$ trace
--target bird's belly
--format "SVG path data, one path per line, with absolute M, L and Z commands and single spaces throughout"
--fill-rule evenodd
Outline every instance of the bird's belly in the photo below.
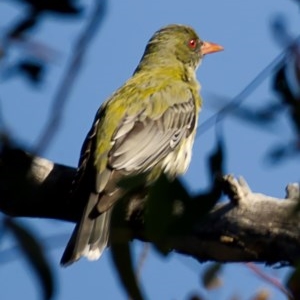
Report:
M 173 178 L 177 176 L 185 173 L 189 165 L 191 160 L 192 148 L 194 140 L 194 135 L 192 134 L 185 140 L 181 143 L 175 151 L 173 151 L 166 156 L 162 164 L 163 169 L 165 174 L 169 177 Z

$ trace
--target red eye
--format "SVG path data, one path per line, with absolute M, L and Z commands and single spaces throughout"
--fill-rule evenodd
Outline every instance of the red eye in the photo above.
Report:
M 191 49 L 195 49 L 197 45 L 197 41 L 194 39 L 192 39 L 190 40 L 189 41 L 188 45 Z

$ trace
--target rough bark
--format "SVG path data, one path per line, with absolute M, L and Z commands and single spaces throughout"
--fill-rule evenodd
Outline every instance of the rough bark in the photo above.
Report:
M 288 184 L 286 199 L 279 199 L 252 192 L 243 179 L 238 180 L 228 175 L 223 177 L 220 186 L 228 199 L 217 204 L 207 215 L 203 216 L 201 209 L 200 197 L 195 197 L 191 200 L 177 199 L 173 203 L 174 224 L 179 226 L 189 219 L 189 224 L 183 231 L 174 231 L 169 235 L 164 237 L 164 245 L 168 251 L 174 251 L 191 256 L 200 261 L 206 261 L 210 260 L 224 262 L 254 261 L 269 264 L 294 264 L 300 259 L 300 217 L 299 184 Z M 75 168 L 64 166 L 39 157 L 34 157 L 19 150 L 10 149 L 2 152 L 0 163 L 0 210 L 7 215 L 15 217 L 21 216 L 58 219 L 66 221 L 76 222 L 80 215 L 82 204 L 70 199 L 70 188 L 75 172 Z M 144 215 L 145 209 L 145 201 L 131 200 L 126 205 L 126 213 L 122 225 L 129 232 L 131 237 L 155 243 L 145 229 Z

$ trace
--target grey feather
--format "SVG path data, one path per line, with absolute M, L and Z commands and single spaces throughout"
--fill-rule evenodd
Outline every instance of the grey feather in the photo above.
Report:
M 189 101 L 173 105 L 158 119 L 154 120 L 149 118 L 144 119 L 140 122 L 139 118 L 131 120 L 132 124 L 129 126 L 130 122 L 126 118 L 126 130 L 123 130 L 121 125 L 113 138 L 115 144 L 109 154 L 109 163 L 112 169 L 120 170 L 124 170 L 128 172 L 146 171 L 150 169 L 159 162 L 170 152 L 177 147 L 178 144 L 190 134 L 193 128 L 193 124 L 195 117 L 195 107 L 192 97 Z M 123 133 L 129 131 L 125 134 L 119 134 L 120 130 Z M 127 128 L 131 128 L 130 132 Z
M 89 217 L 91 212 L 97 203 L 98 201 L 98 195 L 94 193 L 91 193 L 88 202 L 86 206 L 82 217 L 80 223 L 77 224 L 75 228 L 64 252 L 61 261 L 61 265 L 65 266 L 69 265 L 80 258 L 81 256 L 85 254 L 87 245 L 94 225 L 95 220 Z

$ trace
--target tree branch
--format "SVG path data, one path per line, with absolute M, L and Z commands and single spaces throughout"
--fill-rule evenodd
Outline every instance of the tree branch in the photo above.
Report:
M 278 263 L 285 264 L 295 264 L 300 257 L 300 217 L 299 184 L 288 185 L 286 199 L 279 199 L 252 192 L 243 179 L 236 180 L 232 176 L 228 175 L 223 178 L 222 185 L 223 192 L 228 196 L 227 202 L 222 202 L 216 205 L 207 216 L 203 217 L 200 210 L 197 219 L 197 210 L 200 206 L 197 197 L 193 200 L 175 199 L 173 213 L 178 223 L 185 219 L 192 210 L 195 217 L 192 222 L 182 233 L 172 234 L 164 239 L 164 244 L 168 246 L 168 251 L 175 251 L 182 254 L 189 255 L 202 262 L 210 260 L 225 262 L 252 261 L 270 264 Z M 75 222 L 79 219 L 83 204 L 71 199 L 69 191 L 76 170 L 71 167 L 60 165 L 39 157 L 33 157 L 18 149 L 5 149 L 0 157 L 0 210 L 7 215 L 15 217 L 21 216 L 30 217 L 49 218 Z M 144 228 L 144 217 L 145 201 L 130 200 L 126 205 L 126 212 L 123 224 L 130 233 L 133 238 L 153 242 Z

